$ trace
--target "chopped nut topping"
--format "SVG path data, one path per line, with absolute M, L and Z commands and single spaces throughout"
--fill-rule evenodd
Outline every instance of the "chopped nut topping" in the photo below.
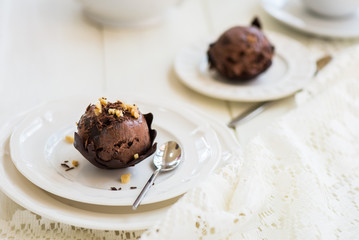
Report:
M 139 113 L 137 107 L 133 107 L 132 109 L 131 107 L 131 115 L 137 119 L 139 117 Z
M 108 99 L 103 97 L 99 99 L 99 100 L 102 106 L 103 105 L 107 105 L 108 101 L 106 100 Z
M 108 112 L 110 114 L 116 115 L 118 117 L 123 117 L 123 112 L 121 110 L 115 109 L 109 109 Z
M 129 182 L 130 180 L 131 175 L 132 174 L 129 173 L 121 175 L 121 183 L 125 184 Z
M 136 118 L 136 119 L 140 117 L 140 113 L 138 109 L 138 106 L 134 104 L 132 105 L 127 104 L 119 100 L 115 101 L 118 103 L 120 103 L 120 108 L 122 109 L 110 108 L 107 110 L 109 114 L 115 115 L 118 117 L 122 117 L 125 115 L 125 111 L 130 113 L 132 117 Z M 106 100 L 108 99 L 103 97 L 98 100 L 100 101 L 95 104 L 95 109 L 94 109 L 96 116 L 98 116 L 102 113 L 103 107 L 103 106 L 108 104 L 110 103 Z
M 110 114 L 115 114 L 116 109 L 109 109 L 108 112 Z
M 74 137 L 72 136 L 65 136 L 65 140 L 66 142 L 71 144 L 74 143 Z
M 124 109 L 122 110 L 126 110 L 124 111 L 128 110 L 128 105 L 124 103 L 121 103 L 120 106 Z
M 95 108 L 100 109 L 102 109 L 102 107 L 100 103 L 98 101 L 95 105 Z
M 135 155 L 134 153 L 134 158 L 135 160 L 139 158 L 139 154 L 137 152 Z
M 95 115 L 98 116 L 101 112 L 102 114 L 102 107 L 100 103 L 99 102 L 95 104 Z
M 117 117 L 123 117 L 123 112 L 120 110 L 116 110 L 115 113 Z
M 77 160 L 73 160 L 72 163 L 73 166 L 76 167 L 80 164 L 79 163 Z
M 138 111 L 138 105 L 137 107 L 134 103 L 134 105 L 128 105 L 129 111 L 132 111 L 130 112 L 134 111 Z
M 101 111 L 102 110 L 96 109 L 95 110 L 95 115 L 98 116 L 100 115 Z
M 138 117 L 139 119 L 139 115 L 140 116 L 138 112 L 134 112 L 133 116 L 137 119 Z

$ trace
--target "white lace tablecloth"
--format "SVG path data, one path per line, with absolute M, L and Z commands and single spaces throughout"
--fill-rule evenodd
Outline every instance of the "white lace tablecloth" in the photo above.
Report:
M 158 225 L 145 233 L 141 239 L 344 239 L 358 239 L 359 229 L 359 78 L 342 79 L 341 75 L 354 59 L 358 59 L 359 47 L 352 49 L 338 59 L 330 69 L 326 70 L 326 75 L 321 75 L 315 83 L 297 97 L 299 107 L 286 115 L 251 141 L 245 150 L 243 165 L 235 163 L 226 166 L 200 187 L 185 195 L 168 213 L 167 217 Z M 310 98 L 314 93 L 316 97 Z

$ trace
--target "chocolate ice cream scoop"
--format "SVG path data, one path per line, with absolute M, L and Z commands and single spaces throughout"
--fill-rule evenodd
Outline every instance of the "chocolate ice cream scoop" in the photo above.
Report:
M 214 69 L 221 75 L 230 80 L 246 80 L 254 78 L 269 68 L 271 65 L 274 52 L 274 48 L 261 30 L 261 26 L 258 18 L 255 18 L 250 26 L 248 27 L 239 26 L 233 27 L 223 33 L 215 43 L 210 44 L 207 54 L 210 69 Z
M 95 105 L 91 104 L 87 107 L 86 112 L 82 115 L 78 124 L 78 131 L 74 137 L 74 146 L 84 157 L 94 165 L 100 168 L 111 169 L 123 168 L 135 165 L 151 155 L 156 149 L 156 143 L 153 143 L 156 136 L 156 130 L 151 129 L 151 124 L 154 116 L 150 113 L 144 115 L 139 111 L 137 106 L 133 105 L 128 105 L 120 101 L 112 103 L 107 101 L 105 98 L 101 98 L 99 103 Z

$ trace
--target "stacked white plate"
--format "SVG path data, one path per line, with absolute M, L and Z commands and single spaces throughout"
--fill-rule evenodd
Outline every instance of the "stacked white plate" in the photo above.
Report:
M 70 144 L 65 141 L 65 137 L 74 133 L 77 122 L 89 103 L 95 100 L 87 97 L 77 97 L 72 99 L 65 99 L 46 103 L 36 108 L 23 116 L 19 116 L 3 124 L 0 133 L 1 151 L 4 153 L 0 157 L 0 172 L 1 190 L 13 200 L 25 208 L 44 217 L 57 221 L 81 227 L 106 230 L 131 230 L 144 229 L 154 225 L 181 196 L 207 177 L 216 167 L 222 161 L 230 159 L 239 147 L 234 135 L 227 127 L 188 107 L 180 107 L 184 104 L 161 104 L 145 99 L 135 98 L 123 100 L 129 103 L 136 103 L 143 113 L 152 112 L 154 116 L 153 128 L 158 132 L 156 141 L 159 145 L 169 140 L 175 140 L 179 142 L 184 150 L 182 163 L 176 170 L 160 175 L 141 205 L 136 211 L 132 210 L 132 204 L 153 171 L 152 156 L 134 167 L 116 170 L 104 170 L 96 168 L 91 164 Z M 78 161 L 80 165 L 68 172 L 61 164 L 67 160 L 71 166 L 72 159 Z M 120 182 L 120 176 L 125 173 L 131 173 L 131 181 L 125 185 Z M 112 191 L 111 186 L 122 190 Z

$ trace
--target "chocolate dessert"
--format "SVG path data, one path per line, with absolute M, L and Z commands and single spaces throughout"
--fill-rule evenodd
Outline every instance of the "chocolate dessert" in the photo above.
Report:
M 74 137 L 74 146 L 84 157 L 94 165 L 100 168 L 111 169 L 123 168 L 135 165 L 151 155 L 156 149 L 156 143 L 153 143 L 156 136 L 156 130 L 151 129 L 151 124 L 154 116 L 150 113 L 143 115 L 136 105 L 128 105 L 120 101 L 112 102 L 108 102 L 106 98 L 101 98 L 98 103 L 89 105 L 84 113 L 81 117 L 77 127 L 78 131 Z
M 250 26 L 248 27 L 239 26 L 233 27 L 223 33 L 215 43 L 210 44 L 207 54 L 210 69 L 214 69 L 222 76 L 230 80 L 246 80 L 254 78 L 268 69 L 271 65 L 274 52 L 274 48 L 261 30 L 261 25 L 258 18 L 255 18 Z

